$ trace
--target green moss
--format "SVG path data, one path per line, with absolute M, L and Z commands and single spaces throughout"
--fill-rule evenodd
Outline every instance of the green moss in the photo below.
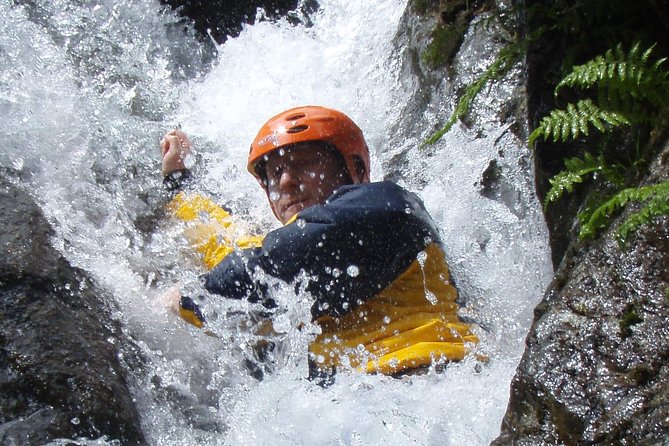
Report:
M 422 144 L 422 147 L 436 143 L 455 123 L 459 119 L 467 113 L 473 100 L 487 82 L 499 78 L 506 73 L 518 57 L 526 51 L 526 41 L 520 41 L 509 44 L 500 51 L 496 59 L 477 80 L 468 86 L 460 98 L 452 114 L 442 128 L 435 133 Z
M 462 24 L 456 24 L 452 25 L 438 25 L 432 33 L 432 40 L 425 49 L 421 56 L 426 65 L 432 69 L 441 67 L 449 63 L 459 47 L 464 37 L 467 27 Z
M 632 378 L 637 385 L 645 385 L 649 383 L 656 374 L 649 366 L 644 364 L 633 368 L 630 372 L 629 376 Z
M 643 318 L 640 317 L 634 308 L 630 308 L 626 313 L 624 313 L 619 323 L 622 338 L 626 338 L 632 334 L 631 327 L 642 322 L 643 322 Z
M 437 11 L 439 6 L 440 2 L 439 0 L 413 0 L 413 5 L 416 12 L 420 15 L 425 15 L 431 12 Z

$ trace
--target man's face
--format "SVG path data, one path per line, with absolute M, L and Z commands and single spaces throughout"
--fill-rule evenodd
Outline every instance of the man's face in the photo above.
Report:
M 340 186 L 352 183 L 342 158 L 335 151 L 317 143 L 302 143 L 289 148 L 276 150 L 268 154 L 266 163 L 267 191 L 271 207 L 279 220 L 284 224 L 299 211 L 315 205 L 322 204 Z

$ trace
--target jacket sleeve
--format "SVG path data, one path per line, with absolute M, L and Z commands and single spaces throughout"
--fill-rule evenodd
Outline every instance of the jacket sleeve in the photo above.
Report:
M 205 287 L 211 292 L 232 298 L 247 298 L 253 301 L 270 302 L 262 276 L 266 274 L 288 282 L 294 281 L 302 272 L 306 273 L 306 288 L 316 299 L 312 311 L 313 318 L 325 315 L 337 316 L 346 313 L 387 286 L 407 268 L 419 251 L 436 239 L 436 232 L 420 200 L 393 183 L 384 182 L 361 185 L 346 186 L 337 191 L 324 205 L 314 206 L 299 213 L 295 221 L 267 235 L 261 247 L 236 251 L 228 256 L 205 277 Z
M 203 263 L 207 270 L 210 270 L 228 255 L 236 248 L 246 248 L 260 246 L 263 237 L 248 235 L 228 212 L 208 198 L 200 194 L 179 192 L 167 206 L 174 217 L 186 223 L 184 234 L 194 248 L 200 255 Z
M 192 172 L 188 169 L 183 169 L 179 170 L 173 171 L 164 176 L 163 183 L 166 190 L 170 193 L 177 193 L 184 189 L 186 186 L 192 182 Z

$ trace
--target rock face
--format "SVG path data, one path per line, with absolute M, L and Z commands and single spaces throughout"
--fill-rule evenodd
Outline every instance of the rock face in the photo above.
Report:
M 591 243 L 575 242 L 574 219 L 591 190 L 584 187 L 548 207 L 546 214 L 554 263 L 558 268 L 554 279 L 535 311 L 535 318 L 526 341 L 526 349 L 511 386 L 511 395 L 501 432 L 493 445 L 593 444 L 646 445 L 669 444 L 669 328 L 669 217 L 658 218 L 643 227 L 622 247 L 615 238 L 617 227 L 636 206 L 630 203 L 624 214 L 613 221 L 609 229 Z M 572 64 L 582 63 L 610 47 L 612 42 L 600 37 L 609 32 L 612 38 L 623 39 L 622 29 L 635 29 L 636 38 L 658 43 L 657 54 L 667 54 L 666 42 L 669 32 L 666 1 L 625 2 L 615 1 L 607 4 L 604 22 L 584 28 L 589 54 L 581 54 L 582 60 L 571 60 Z M 563 62 L 574 55 L 569 51 L 581 37 L 553 31 L 530 45 L 526 59 L 529 120 L 531 127 L 557 105 L 552 89 L 564 74 Z M 548 179 L 562 169 L 564 158 L 579 154 L 577 146 L 550 144 L 536 146 L 537 194 L 543 198 L 548 188 Z M 663 145 L 654 144 L 656 156 L 640 185 L 669 180 L 669 141 Z M 537 12 L 558 3 L 539 0 L 528 0 L 522 5 Z M 526 30 L 528 34 L 546 24 L 528 12 Z M 659 142 L 667 132 L 665 125 L 657 124 L 654 139 Z M 576 2 L 577 6 L 597 7 L 595 2 Z M 621 149 L 630 143 L 620 138 Z
M 108 440 L 120 440 L 123 445 L 144 444 L 137 412 L 125 381 L 125 372 L 119 358 L 121 354 L 116 346 L 128 343 L 112 320 L 99 290 L 95 288 L 84 272 L 71 266 L 51 245 L 52 229 L 31 197 L 11 184 L 4 176 L 0 176 L 0 244 L 3 253 L 0 259 L 0 443 L 10 445 L 29 445 L 42 444 L 60 438 L 98 438 L 105 435 Z
M 510 402 L 503 422 L 501 435 L 493 444 L 535 445 L 540 444 L 616 444 L 653 445 L 669 443 L 669 260 L 669 218 L 664 217 L 644 227 L 622 248 L 615 239 L 615 225 L 596 242 L 567 255 L 543 301 L 535 310 L 535 319 L 527 340 L 527 347 L 512 384 Z M 653 165 L 648 179 L 654 183 L 669 179 L 669 143 Z

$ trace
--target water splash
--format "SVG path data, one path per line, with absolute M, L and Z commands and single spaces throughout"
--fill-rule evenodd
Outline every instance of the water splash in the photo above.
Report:
M 19 7 L 0 0 L 0 106 L 6 138 L 0 154 L 0 165 L 31 190 L 56 228 L 55 242 L 72 263 L 86 270 L 112 294 L 127 331 L 137 339 L 149 368 L 135 373 L 136 392 L 149 442 L 159 445 L 232 444 L 487 444 L 496 436 L 508 396 L 508 385 L 520 355 L 532 310 L 551 274 L 545 229 L 534 193 L 530 154 L 509 126 L 501 122 L 495 111 L 513 95 L 519 72 L 492 86 L 475 105 L 478 127 L 457 126 L 427 153 L 415 150 L 425 135 L 404 131 L 415 136 L 395 138 L 390 129 L 413 127 L 428 128 L 444 120 L 450 83 L 438 84 L 424 117 L 402 116 L 403 106 L 421 84 L 401 69 L 408 50 L 394 43 L 407 2 L 398 0 L 374 0 L 374 4 L 341 0 L 322 0 L 312 28 L 264 22 L 248 28 L 219 48 L 216 65 L 208 72 L 208 52 L 198 41 L 177 31 L 176 18 L 153 3 L 126 0 L 117 2 L 35 1 Z M 238 302 L 221 302 L 210 307 L 214 337 L 176 321 L 158 298 L 172 284 L 196 285 L 198 269 L 179 231 L 154 215 L 162 203 L 157 143 L 164 132 L 180 123 L 199 147 L 194 167 L 202 189 L 218 197 L 262 231 L 276 227 L 261 190 L 243 168 L 249 144 L 262 122 L 280 110 L 300 104 L 323 104 L 346 111 L 364 130 L 372 152 L 373 179 L 381 179 L 391 156 L 413 148 L 402 168 L 404 186 L 420 194 L 442 233 L 455 280 L 469 304 L 467 315 L 481 322 L 483 347 L 492 360 L 484 366 L 472 358 L 449 366 L 445 373 L 396 379 L 342 372 L 333 386 L 324 390 L 306 380 L 306 347 L 314 327 L 294 328 L 308 317 L 309 302 L 285 289 L 276 290 L 281 309 L 276 371 L 260 383 L 250 377 L 244 361 L 253 357 L 248 345 L 258 338 L 247 330 L 246 321 L 258 308 Z M 468 34 L 463 45 L 456 82 L 466 82 L 482 70 L 497 47 L 488 34 Z M 501 179 L 490 193 L 482 193 L 481 177 L 494 159 Z

